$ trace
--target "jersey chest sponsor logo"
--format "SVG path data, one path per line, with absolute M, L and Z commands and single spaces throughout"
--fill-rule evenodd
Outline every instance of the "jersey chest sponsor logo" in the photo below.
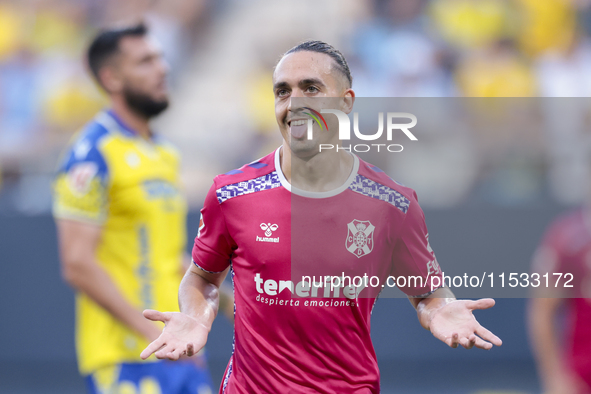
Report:
M 349 299 L 354 299 L 358 297 L 361 291 L 367 287 L 367 283 L 360 281 L 357 286 L 355 283 L 349 283 L 345 287 L 345 282 L 334 287 L 328 276 L 322 277 L 318 277 L 318 283 L 315 277 L 303 276 L 301 281 L 297 282 L 290 280 L 284 280 L 264 279 L 260 273 L 255 273 L 254 280 L 257 294 L 271 296 L 279 296 L 284 290 L 292 296 L 307 298 L 337 298 L 343 296 Z
M 173 199 L 177 197 L 179 193 L 175 185 L 172 184 L 166 180 L 156 179 L 151 179 L 143 182 L 142 186 L 146 194 L 147 198 L 151 200 L 156 199 Z
M 353 221 L 347 224 L 348 232 L 345 245 L 347 250 L 359 258 L 371 253 L 374 247 L 374 238 L 373 238 L 375 227 L 368 221 L 353 220 Z
M 261 242 L 279 243 L 279 237 L 272 237 L 273 233 L 277 230 L 279 226 L 276 224 L 266 223 L 262 223 L 261 222 L 260 227 L 264 232 L 264 237 L 262 237 L 258 235 L 256 237 L 256 241 Z

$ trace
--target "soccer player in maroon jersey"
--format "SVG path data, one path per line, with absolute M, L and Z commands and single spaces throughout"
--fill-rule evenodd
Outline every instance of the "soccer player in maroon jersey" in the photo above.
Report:
M 193 265 L 185 276 L 179 290 L 180 313 L 145 311 L 147 319 L 163 321 L 166 325 L 161 336 L 142 352 L 142 359 L 154 353 L 159 358 L 177 359 L 182 354 L 191 355 L 204 346 L 218 307 L 218 289 L 231 264 L 235 298 L 235 329 L 234 350 L 220 389 L 220 393 L 315 393 L 320 392 L 379 393 L 379 372 L 370 334 L 370 316 L 377 294 L 361 295 L 366 290 L 349 286 L 319 289 L 291 275 L 295 258 L 316 267 L 338 270 L 340 266 L 362 267 L 382 281 L 389 276 L 441 276 L 441 271 L 429 244 L 424 217 L 413 190 L 395 183 L 378 168 L 345 151 L 319 152 L 319 143 L 339 144 L 334 127 L 307 140 L 302 109 L 293 104 L 300 99 L 339 98 L 340 110 L 350 113 L 355 98 L 349 68 L 342 54 L 330 45 L 317 41 L 308 41 L 289 50 L 278 63 L 274 73 L 275 112 L 284 142 L 280 148 L 263 158 L 215 178 L 201 211 L 203 222 L 193 248 Z M 494 299 L 456 300 L 450 290 L 443 287 L 432 291 L 425 281 L 425 286 L 402 287 L 417 311 L 420 324 L 451 347 L 491 349 L 493 345 L 501 346 L 501 340 L 477 322 L 471 311 L 493 307 Z M 295 206 L 306 208 L 294 213 Z M 304 223 L 300 228 L 294 222 Z
M 536 298 L 530 299 L 528 315 L 530 336 L 539 372 L 545 394 L 591 394 L 591 208 L 587 207 L 564 215 L 556 219 L 549 227 L 533 259 L 533 271 L 540 273 L 552 273 L 572 274 L 572 288 L 560 287 L 551 287 L 538 292 Z M 563 335 L 559 334 L 556 324 L 562 311 L 566 311 L 566 323 Z M 552 283 L 557 279 L 554 275 Z

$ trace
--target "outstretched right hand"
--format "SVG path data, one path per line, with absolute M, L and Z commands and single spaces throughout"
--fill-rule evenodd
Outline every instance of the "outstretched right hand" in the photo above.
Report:
M 165 326 L 159 337 L 148 345 L 143 351 L 140 356 L 144 360 L 154 353 L 158 359 L 178 360 L 183 355 L 192 356 L 200 351 L 204 346 L 207 340 L 209 329 L 203 324 L 194 318 L 181 312 L 161 312 L 154 310 L 145 310 L 143 313 L 144 317 L 150 320 L 164 322 Z

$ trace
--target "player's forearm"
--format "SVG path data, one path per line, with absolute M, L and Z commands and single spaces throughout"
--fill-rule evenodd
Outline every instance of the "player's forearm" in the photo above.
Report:
M 430 325 L 432 317 L 437 310 L 449 303 L 456 300 L 454 294 L 447 288 L 440 288 L 428 297 L 420 299 L 414 298 L 409 299 L 417 311 L 417 315 L 420 323 L 423 328 L 430 330 Z
M 531 341 L 533 349 L 540 375 L 547 387 L 548 383 L 555 375 L 563 372 L 562 356 L 554 321 L 555 319 L 555 308 L 551 305 L 554 302 L 544 299 L 532 299 L 528 316 Z
M 144 318 L 139 310 L 133 307 L 123 296 L 115 284 L 107 273 L 99 264 L 94 261 L 70 261 L 64 269 L 64 277 L 69 284 L 77 290 L 84 293 L 96 303 L 112 315 L 116 319 L 131 329 L 149 340 L 153 340 L 159 333 L 158 327 Z
M 184 277 L 179 288 L 179 301 L 180 311 L 196 319 L 209 330 L 210 330 L 219 308 L 219 286 L 207 280 L 189 268 Z

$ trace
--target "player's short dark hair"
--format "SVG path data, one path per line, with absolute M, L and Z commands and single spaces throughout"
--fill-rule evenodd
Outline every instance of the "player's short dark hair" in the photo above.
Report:
M 342 53 L 330 44 L 316 40 L 309 40 L 299 44 L 287 51 L 283 56 L 293 53 L 303 51 L 308 51 L 326 54 L 334 60 L 336 69 L 344 75 L 347 80 L 350 88 L 352 84 L 353 79 L 347 62 Z
M 90 45 L 87 54 L 88 65 L 96 81 L 102 86 L 99 76 L 100 69 L 105 65 L 108 60 L 119 51 L 119 44 L 124 37 L 140 37 L 144 36 L 149 32 L 147 27 L 143 22 L 136 25 L 115 29 L 108 29 L 100 31 L 93 40 Z

